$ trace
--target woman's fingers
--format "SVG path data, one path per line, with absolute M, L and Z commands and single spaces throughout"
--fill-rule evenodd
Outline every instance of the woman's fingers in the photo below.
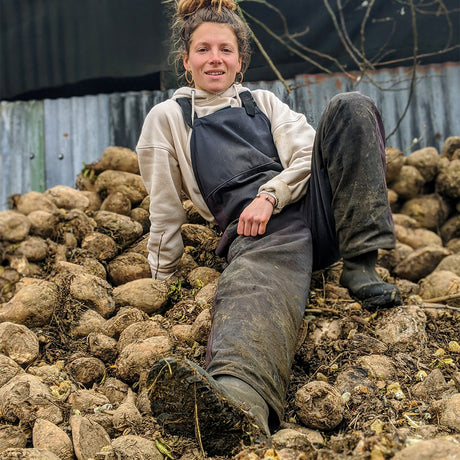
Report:
M 255 236 L 265 234 L 267 224 L 273 212 L 273 206 L 269 201 L 256 198 L 244 209 L 240 216 L 237 230 L 238 234 L 246 236 Z

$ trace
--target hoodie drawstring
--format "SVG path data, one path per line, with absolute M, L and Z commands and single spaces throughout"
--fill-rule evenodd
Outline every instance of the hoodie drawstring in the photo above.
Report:
M 242 104 L 238 91 L 237 86 L 234 84 L 232 85 L 235 91 L 235 96 L 237 100 L 240 107 L 242 106 Z
M 195 114 L 195 98 L 196 90 L 194 89 L 191 90 L 192 102 L 192 110 L 191 119 L 192 125 L 193 125 Z

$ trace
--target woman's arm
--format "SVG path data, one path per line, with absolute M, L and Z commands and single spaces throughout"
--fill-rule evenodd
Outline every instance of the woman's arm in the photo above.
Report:
M 150 198 L 150 220 L 151 224 L 148 245 L 149 254 L 148 258 L 153 278 L 161 280 L 166 279 L 174 273 L 183 253 L 183 243 L 181 233 L 181 226 L 186 220 L 185 212 L 182 206 L 181 197 L 182 182 L 179 166 L 173 154 L 173 148 L 168 135 L 168 129 L 163 120 L 158 120 L 158 115 L 154 108 L 147 117 L 136 149 L 137 150 L 141 175 Z
M 311 160 L 315 131 L 308 123 L 305 116 L 292 110 L 271 92 L 257 89 L 253 94 L 260 109 L 266 114 L 270 121 L 273 138 L 284 169 L 281 173 L 260 187 L 259 192 L 266 191 L 275 193 L 278 200 L 274 213 L 280 212 L 286 205 L 296 201 L 305 195 L 311 169 Z
M 252 236 L 264 234 L 269 220 L 272 215 L 278 213 L 287 205 L 298 200 L 305 194 L 311 169 L 311 158 L 315 132 L 313 128 L 308 124 L 304 115 L 292 111 L 287 105 L 283 103 L 271 92 L 256 90 L 253 94 L 260 109 L 266 114 L 270 121 L 273 138 L 284 169 L 276 176 L 259 188 L 259 194 L 243 211 L 240 216 L 237 230 L 239 235 Z

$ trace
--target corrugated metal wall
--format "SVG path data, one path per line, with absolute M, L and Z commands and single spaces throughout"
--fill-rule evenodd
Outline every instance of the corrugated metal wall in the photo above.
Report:
M 152 106 L 170 97 L 174 91 L 164 92 L 144 92 L 89 96 L 67 99 L 6 103 L 0 103 L 0 210 L 7 209 L 9 196 L 35 190 L 42 191 L 56 185 L 74 186 L 76 177 L 85 164 L 97 161 L 105 148 L 111 145 L 118 145 L 134 149 L 145 117 Z M 408 152 L 426 146 L 435 146 L 439 151 L 446 136 L 460 135 L 460 63 L 425 66 L 418 69 L 418 81 L 409 110 L 397 132 L 388 140 L 388 144 Z M 310 123 L 316 127 L 320 116 L 330 98 L 340 92 L 357 90 L 373 98 L 382 113 L 387 133 L 392 131 L 404 110 L 408 98 L 410 74 L 406 68 L 380 70 L 372 76 L 379 86 L 393 86 L 393 91 L 382 91 L 374 84 L 364 81 L 356 85 L 343 75 L 301 75 L 288 82 L 294 89 L 289 95 L 281 82 L 262 82 L 246 84 L 250 89 L 263 88 L 271 90 L 295 110 L 305 113 Z M 410 149 L 413 139 L 421 137 L 421 141 Z
M 33 101 L 31 102 L 0 103 L 0 209 L 6 209 L 10 194 L 33 190 L 43 190 L 46 186 L 44 171 L 45 164 L 44 157 L 44 117 L 43 102 Z

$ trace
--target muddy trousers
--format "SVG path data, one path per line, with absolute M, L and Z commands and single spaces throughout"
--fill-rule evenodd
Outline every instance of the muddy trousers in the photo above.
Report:
M 386 189 L 384 167 L 384 137 L 383 126 L 377 110 L 370 99 L 357 93 L 348 93 L 332 98 L 319 123 L 314 147 L 311 179 L 305 199 L 286 207 L 269 221 L 265 235 L 256 237 L 236 236 L 230 245 L 227 257 L 229 264 L 220 277 L 213 308 L 212 327 L 207 348 L 207 370 L 212 376 L 227 375 L 235 376 L 249 384 L 264 398 L 271 410 L 269 425 L 275 426 L 282 420 L 285 395 L 295 351 L 296 341 L 308 298 L 312 270 L 322 268 L 336 261 L 342 256 L 349 257 L 380 248 L 393 248 L 394 236 Z M 235 224 L 227 233 L 235 233 Z

